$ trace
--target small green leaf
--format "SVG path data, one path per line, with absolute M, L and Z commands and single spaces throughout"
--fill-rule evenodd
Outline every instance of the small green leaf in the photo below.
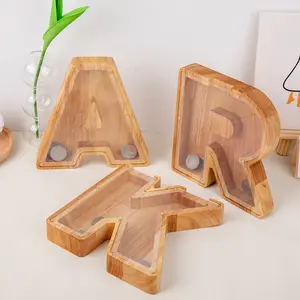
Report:
M 63 14 L 63 0 L 56 0 L 57 6 L 57 20 L 58 22 L 61 18 L 62 20 Z
M 47 49 L 52 41 L 57 36 L 67 27 L 83 14 L 89 7 L 80 7 L 66 14 L 57 22 L 53 25 L 49 27 L 49 28 L 45 33 L 43 37 L 44 41 L 44 49 Z
M 50 18 L 50 25 L 49 25 L 50 27 L 54 25 L 57 21 L 57 13 L 56 0 L 52 0 L 52 6 Z
M 52 0 L 52 6 L 50 18 L 50 23 L 49 27 L 50 27 L 56 24 L 61 18 L 62 20 L 63 14 L 63 0 Z
M 80 14 L 78 15 L 80 16 L 90 7 L 88 6 L 84 6 L 86 7 L 81 7 L 73 10 L 63 15 L 63 18 L 72 16 Z

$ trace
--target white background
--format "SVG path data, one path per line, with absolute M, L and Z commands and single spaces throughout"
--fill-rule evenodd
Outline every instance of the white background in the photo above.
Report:
M 263 9 L 300 9 L 300 0 L 221 0 L 217 1 L 187 0 L 85 0 L 66 0 L 66 10 L 85 4 L 91 5 L 91 9 L 53 43 L 49 53 L 60 67 L 53 93 L 57 93 L 69 61 L 73 56 L 88 55 L 109 55 L 115 58 L 142 129 L 148 131 L 162 131 L 170 137 L 172 130 L 177 84 L 177 75 L 180 67 L 193 62 L 198 62 L 251 84 L 254 71 L 258 18 L 257 11 Z M 276 206 L 274 213 L 266 219 L 258 220 L 222 199 L 216 187 L 204 189 L 173 172 L 170 167 L 171 157 L 171 139 L 145 133 L 146 142 L 151 155 L 151 165 L 140 170 L 149 175 L 160 175 L 164 184 L 186 186 L 189 192 L 206 198 L 213 197 L 225 203 L 225 224 L 219 227 L 170 234 L 167 238 L 162 278 L 162 291 L 154 299 L 257 300 L 300 299 L 299 280 L 300 218 L 299 183 L 291 175 L 287 158 L 271 155 L 265 163 Z M 46 240 L 45 221 L 47 217 L 112 171 L 104 162 L 86 162 L 80 169 L 59 171 L 37 171 L 35 167 L 36 154 L 32 147 L 23 142 L 18 134 L 12 157 L 0 167 L 1 208 L 0 277 L 0 300 L 48 300 L 150 299 L 154 298 L 108 274 L 105 269 L 106 245 L 102 246 L 85 258 L 78 258 Z M 0 14 L 1 53 L 0 60 L 1 70 L 0 109 L 4 114 L 10 127 L 19 129 L 23 119 L 20 103 L 29 90 L 22 81 L 22 68 L 30 51 L 40 47 L 42 34 L 48 23 L 51 0 L 2 0 Z
M 52 45 L 49 53 L 60 70 L 52 90 L 55 99 L 72 56 L 94 55 L 92 56 L 114 56 L 142 130 L 160 131 L 172 134 L 178 74 L 179 68 L 190 63 L 198 62 L 248 83 L 252 83 L 254 71 L 258 21 L 258 11 L 271 9 L 300 10 L 300 0 L 218 0 L 211 1 L 200 0 L 64 0 L 66 11 L 82 5 L 91 5 L 90 10 L 59 36 Z M 22 82 L 22 69 L 30 52 L 42 47 L 42 35 L 48 24 L 51 0 L 10 0 L 1 2 L 0 19 L 1 53 L 0 60 L 0 109 L 7 121 L 7 125 L 13 129 L 20 129 L 25 117 L 20 104 L 31 90 Z
M 294 93 L 294 97 L 295 101 L 286 105 L 290 92 L 285 91 L 282 86 L 283 82 L 295 65 L 299 58 L 300 52 L 300 13 L 295 13 L 261 12 L 260 18 L 258 46 L 255 76 L 255 85 L 266 93 L 272 100 L 279 113 L 281 120 L 281 129 L 300 129 L 300 120 L 299 116 L 300 110 L 297 106 L 298 98 L 298 93 Z M 300 90 L 300 66 L 299 64 L 287 81 L 286 88 L 294 90 Z

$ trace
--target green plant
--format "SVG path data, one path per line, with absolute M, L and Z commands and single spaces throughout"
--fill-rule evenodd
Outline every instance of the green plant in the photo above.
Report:
M 57 36 L 67 27 L 83 14 L 88 8 L 88 6 L 82 7 L 75 9 L 70 12 L 63 15 L 63 0 L 52 0 L 52 6 L 50 18 L 50 22 L 49 26 L 47 30 L 43 36 L 44 43 L 41 55 L 35 76 L 33 88 L 34 106 L 34 115 L 36 131 L 36 138 L 39 138 L 40 134 L 39 129 L 38 111 L 37 102 L 37 88 L 40 74 L 42 66 L 44 61 L 45 55 L 51 43 L 55 38 Z

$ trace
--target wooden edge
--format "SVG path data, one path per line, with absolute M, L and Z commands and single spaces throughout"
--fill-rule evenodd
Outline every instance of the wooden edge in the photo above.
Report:
M 290 152 L 290 150 L 294 140 L 296 140 L 296 145 L 295 143 L 293 151 L 291 154 L 291 167 L 292 173 L 294 178 L 298 179 L 299 178 L 298 174 L 299 162 L 299 154 L 296 154 L 299 152 L 299 148 L 300 130 L 290 130 L 282 129 L 281 132 L 279 141 L 276 149 L 276 153 L 281 156 L 288 156 Z
M 181 68 L 179 72 L 178 79 L 177 99 L 176 104 L 175 111 L 174 130 L 173 142 L 172 155 L 172 168 L 174 171 L 187 178 L 190 179 L 190 177 L 186 176 L 183 175 L 176 167 L 176 153 L 178 138 L 178 119 L 179 115 L 180 99 L 182 90 L 181 89 L 182 85 L 182 81 L 185 70 L 185 68 Z
M 277 154 L 283 156 L 288 156 L 289 152 L 292 142 L 292 140 L 298 139 L 300 135 L 300 130 L 290 130 L 282 129 L 280 132 L 280 139 L 277 146 L 276 151 Z
M 291 130 L 281 129 L 280 134 L 280 138 L 287 139 L 297 139 L 300 135 L 300 130 Z
M 192 208 L 188 208 L 172 212 L 162 213 L 161 231 L 158 252 L 158 261 L 154 270 L 130 262 L 117 253 L 113 253 L 112 250 L 119 228 L 121 220 L 117 218 L 104 223 L 86 236 L 78 237 L 63 229 L 57 227 L 53 220 L 57 216 L 81 199 L 83 195 L 98 187 L 100 183 L 104 183 L 108 179 L 118 175 L 121 172 L 133 170 L 127 166 L 123 166 L 100 181 L 81 195 L 59 210 L 47 219 L 47 235 L 49 240 L 72 253 L 81 257 L 85 256 L 95 249 L 106 240 L 111 239 L 107 251 L 107 271 L 111 274 L 144 291 L 151 294 L 157 293 L 160 288 L 160 282 L 166 233 L 221 225 L 223 223 L 224 205 L 220 202 L 214 199 L 206 200 L 201 199 L 186 192 L 185 188 L 181 187 L 158 188 L 157 192 L 164 193 L 173 191 L 190 195 L 199 203 L 207 202 L 207 206 Z M 160 186 L 160 178 L 156 176 L 150 185 L 146 189 L 142 188 L 138 195 L 144 195 L 156 193 L 155 186 Z
M 288 155 L 292 141 L 291 139 L 280 139 L 276 148 L 276 153 L 281 156 L 288 156 Z
M 290 161 L 291 163 L 291 170 L 294 178 L 299 179 L 299 160 L 300 142 L 300 137 L 299 135 L 297 139 L 296 139 L 294 147 L 292 152 Z
M 73 57 L 71 61 L 71 66 L 79 70 L 86 70 L 84 71 L 91 70 L 101 70 L 114 69 L 115 65 L 116 65 L 114 59 L 111 57 Z
M 109 167 L 114 168 L 118 168 L 124 165 L 125 164 L 121 164 L 111 163 L 109 156 L 106 151 L 86 151 L 82 152 L 78 151 L 80 152 L 77 156 L 75 160 L 75 164 L 71 165 L 51 166 L 47 166 L 49 165 L 41 166 L 37 161 L 36 168 L 40 170 L 44 170 L 73 169 L 78 168 L 81 164 L 81 163 L 85 156 L 99 156 L 99 155 L 103 156 Z M 134 162 L 136 163 L 132 163 L 129 165 L 136 167 L 144 167 L 149 166 L 150 162 L 149 160 L 144 163 L 140 163 Z
M 108 154 L 103 151 L 94 151 L 92 154 L 90 150 L 83 153 L 79 153 L 74 158 L 75 163 L 73 165 L 63 166 L 41 166 L 40 162 L 45 151 L 49 147 L 51 139 L 53 138 L 53 130 L 56 126 L 57 120 L 66 92 L 66 86 L 69 84 L 74 73 L 77 73 L 81 70 L 88 70 L 93 69 L 97 70 L 102 69 L 104 70 L 111 69 L 115 78 L 122 100 L 127 103 L 126 112 L 130 117 L 133 127 L 133 137 L 140 146 L 145 158 L 145 162 L 139 161 L 132 163 L 135 167 L 142 167 L 150 165 L 149 153 L 145 142 L 140 130 L 139 126 L 128 97 L 116 64 L 113 58 L 109 57 L 76 57 L 71 60 L 69 69 L 63 83 L 58 100 L 53 111 L 52 117 L 50 119 L 40 146 L 38 153 L 36 164 L 37 169 L 42 170 L 67 169 L 78 168 L 86 154 L 86 156 L 95 155 L 101 155 L 105 157 L 105 159 L 109 166 L 114 168 L 122 166 L 123 164 L 112 163 Z M 88 67 L 84 67 L 86 63 Z M 98 66 L 94 68 L 90 66 Z
M 3 130 L 4 131 L 0 133 L 1 135 L 1 133 L 5 133 L 7 135 L 8 139 L 7 152 L 5 152 L 5 154 L 0 153 L 0 163 L 4 162 L 9 156 L 11 154 L 13 146 L 13 141 L 12 132 L 6 127 L 4 127 Z

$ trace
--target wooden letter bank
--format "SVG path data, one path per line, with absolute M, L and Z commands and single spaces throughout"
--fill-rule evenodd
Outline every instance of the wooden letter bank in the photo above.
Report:
M 197 64 L 194 64 L 181 69 L 179 77 L 179 86 L 175 124 L 175 130 L 173 152 L 173 170 L 205 187 L 210 185 L 217 181 L 223 197 L 235 205 L 261 219 L 273 210 L 273 200 L 265 171 L 261 159 L 276 147 L 280 133 L 280 123 L 278 113 L 270 100 L 260 91 L 248 85 Z
M 74 168 L 78 167 L 84 155 L 104 155 L 109 165 L 113 167 L 129 164 L 136 166 L 145 166 L 149 164 L 148 152 L 126 93 L 116 66 L 112 58 L 102 57 L 73 58 L 62 88 L 61 94 L 47 129 L 40 147 L 37 162 L 37 168 L 45 169 Z
M 159 177 L 153 178 L 124 165 L 102 180 L 47 219 L 47 232 L 49 240 L 80 257 L 87 255 L 106 240 L 110 240 L 107 252 L 107 272 L 148 293 L 157 293 L 160 288 L 160 282 L 163 260 L 163 256 L 166 233 L 198 228 L 202 228 L 220 225 L 223 220 L 223 204 L 214 200 L 204 200 L 188 193 L 184 187 L 179 186 L 162 188 Z

